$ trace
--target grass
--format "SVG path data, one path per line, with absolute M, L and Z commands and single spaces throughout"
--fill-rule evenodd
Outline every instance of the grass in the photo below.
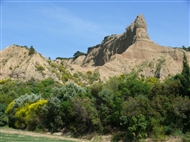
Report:
M 32 136 L 28 136 L 20 134 L 13 134 L 1 133 L 0 131 L 0 141 L 3 142 L 74 142 L 72 141 L 64 140 L 48 138 Z

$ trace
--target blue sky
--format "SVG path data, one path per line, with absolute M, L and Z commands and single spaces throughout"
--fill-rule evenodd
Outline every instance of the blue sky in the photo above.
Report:
M 126 27 L 132 23 L 138 14 L 142 14 L 145 18 L 147 23 L 149 37 L 155 42 L 164 46 L 181 47 L 182 45 L 189 46 L 190 44 L 189 30 L 190 25 L 189 16 L 190 9 L 188 0 L 168 0 L 158 1 L 154 0 L 140 1 L 115 1 L 111 0 L 105 1 L 88 1 L 90 0 L 82 1 L 67 1 L 61 0 L 57 1 L 27 0 L 1 0 L 1 50 L 13 44 L 32 46 L 39 52 L 46 57 L 51 57 L 51 59 L 55 59 L 57 57 L 72 57 L 75 52 L 78 51 L 87 52 L 88 47 L 101 43 L 101 42 L 105 36 L 113 34 L 120 34 L 124 32 Z

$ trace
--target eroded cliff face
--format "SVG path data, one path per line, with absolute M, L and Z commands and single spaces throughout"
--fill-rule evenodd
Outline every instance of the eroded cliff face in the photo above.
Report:
M 102 78 L 102 79 L 107 78 L 107 79 L 111 76 L 119 75 L 123 73 L 128 73 L 134 70 L 138 71 L 142 76 L 152 76 L 163 79 L 171 75 L 174 75 L 181 72 L 182 68 L 182 64 L 183 56 L 184 52 L 190 60 L 190 53 L 184 51 L 184 50 L 171 48 L 172 47 L 161 46 L 153 42 L 150 38 L 147 32 L 147 25 L 144 18 L 140 13 L 136 18 L 132 24 L 127 27 L 124 33 L 117 35 L 106 36 L 101 43 L 95 46 L 88 49 L 87 55 L 82 62 L 80 66 L 88 68 L 93 66 L 97 68 Z
M 45 58 L 40 54 L 36 52 L 35 54 L 28 56 L 29 49 L 21 47 L 14 45 L 8 47 L 1 51 L 0 66 L 0 79 L 10 78 L 26 80 L 33 78 L 40 80 L 50 77 L 57 81 L 61 81 L 61 77 L 64 73 L 59 70 L 59 68 L 63 67 L 72 74 L 79 72 L 82 72 L 86 74 L 87 71 L 98 72 L 100 76 L 101 80 L 106 80 L 113 76 L 117 76 L 125 73 L 129 73 L 134 70 L 138 72 L 140 76 L 149 77 L 156 77 L 162 80 L 167 77 L 174 75 L 181 72 L 182 68 L 183 55 L 186 54 L 190 64 L 190 53 L 178 48 L 178 49 L 170 48 L 172 47 L 161 46 L 153 42 L 150 38 L 147 32 L 147 25 L 145 20 L 142 15 L 138 15 L 134 21 L 126 28 L 125 32 L 119 35 L 113 35 L 104 37 L 103 41 L 99 44 L 95 46 L 88 48 L 87 56 L 83 55 L 75 59 L 60 60 L 52 61 Z
M 147 27 L 146 22 L 143 16 L 141 14 L 139 15 L 138 15 L 134 22 L 129 26 L 127 27 L 125 32 L 123 34 L 117 35 L 106 36 L 102 42 L 101 43 L 101 44 L 95 46 L 88 49 L 87 55 L 83 62 L 83 66 L 101 66 L 103 65 L 110 60 L 111 56 L 112 56 L 115 54 L 121 54 L 126 51 L 126 49 L 137 41 L 146 41 L 154 43 L 150 40 L 150 39 L 147 32 Z

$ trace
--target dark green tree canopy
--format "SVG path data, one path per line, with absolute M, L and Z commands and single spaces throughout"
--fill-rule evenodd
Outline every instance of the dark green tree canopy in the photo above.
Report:
M 35 52 L 35 50 L 32 45 L 29 49 L 29 55 L 33 55 Z
M 74 56 L 74 60 L 75 59 L 82 55 L 86 55 L 86 53 L 80 51 L 76 51 L 78 52 L 74 53 L 73 58 Z

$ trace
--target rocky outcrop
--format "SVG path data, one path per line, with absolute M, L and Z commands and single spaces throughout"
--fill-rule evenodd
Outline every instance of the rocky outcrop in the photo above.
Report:
M 126 51 L 126 49 L 137 41 L 143 40 L 146 41 L 154 43 L 150 40 L 150 39 L 147 32 L 147 27 L 146 22 L 143 16 L 141 14 L 139 15 L 138 15 L 134 22 L 129 26 L 127 27 L 125 32 L 123 34 L 119 35 L 113 35 L 104 37 L 103 41 L 99 44 L 93 47 L 88 48 L 88 52 L 86 57 L 83 62 L 83 66 L 101 66 L 103 65 L 110 60 L 111 56 L 112 56 L 115 54 L 121 54 Z
M 107 78 L 107 79 L 111 76 L 119 75 L 122 73 L 128 73 L 134 70 L 139 71 L 142 76 L 152 76 L 163 79 L 168 76 L 176 74 L 180 72 L 182 68 L 182 63 L 184 50 L 180 49 L 176 49 L 169 47 L 161 46 L 153 42 L 150 38 L 147 32 L 147 25 L 144 18 L 140 13 L 136 18 L 132 24 L 127 27 L 125 32 L 119 35 L 113 35 L 104 37 L 103 41 L 99 44 L 93 47 L 88 48 L 88 52 L 82 64 L 82 66 L 87 68 L 92 66 L 97 67 L 97 69 L 101 75 L 102 79 Z M 186 52 L 188 59 L 190 59 L 190 53 Z
M 161 46 L 153 42 L 150 38 L 147 32 L 147 25 L 145 20 L 142 15 L 138 15 L 134 21 L 127 27 L 124 33 L 118 35 L 114 34 L 109 36 L 104 37 L 103 41 L 95 46 L 88 48 L 87 55 L 83 55 L 73 59 L 57 59 L 56 61 L 52 61 L 45 58 L 40 54 L 36 53 L 33 55 L 29 55 L 29 49 L 24 47 L 20 47 L 15 45 L 10 46 L 1 51 L 0 66 L 0 80 L 6 78 L 10 78 L 27 80 L 32 77 L 39 80 L 45 79 L 50 77 L 57 81 L 61 81 L 61 76 L 64 75 L 65 68 L 72 74 L 76 73 L 81 72 L 85 73 L 89 71 L 95 72 L 100 74 L 101 80 L 106 80 L 113 76 L 117 76 L 124 73 L 129 73 L 134 70 L 135 70 L 142 76 L 146 77 L 151 76 L 159 78 L 162 80 L 170 75 L 174 75 L 181 72 L 182 68 L 182 63 L 184 51 L 187 56 L 188 61 L 190 62 L 190 53 L 178 48 L 179 49 L 175 49 L 170 47 Z

